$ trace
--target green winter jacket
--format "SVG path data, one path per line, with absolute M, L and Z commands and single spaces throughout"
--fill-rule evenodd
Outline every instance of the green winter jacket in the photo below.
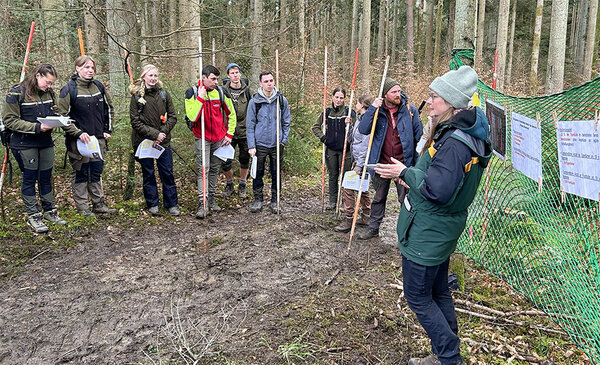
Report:
M 239 139 L 246 139 L 246 120 L 247 109 L 249 102 L 252 97 L 252 93 L 248 85 L 246 85 L 242 80 L 241 85 L 242 85 L 241 89 L 232 89 L 230 85 L 230 80 L 224 84 L 223 88 L 229 95 L 233 103 L 235 109 L 236 119 L 236 125 L 235 129 L 234 138 Z M 234 93 L 239 95 L 236 100 Z
M 433 143 L 418 160 L 415 166 L 404 170 L 400 177 L 411 187 L 402 205 L 397 224 L 398 244 L 402 254 L 408 259 L 423 266 L 435 266 L 445 262 L 456 248 L 457 242 L 465 227 L 467 216 L 467 210 L 475 196 L 483 173 L 493 152 L 488 138 L 489 124 L 481 109 L 475 108 L 460 112 L 447 123 L 437 128 Z

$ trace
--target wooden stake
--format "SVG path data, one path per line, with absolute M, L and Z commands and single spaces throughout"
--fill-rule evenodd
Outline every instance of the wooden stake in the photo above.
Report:
M 374 114 L 372 124 L 368 145 L 365 158 L 365 162 L 361 176 L 359 187 L 358 195 L 356 201 L 352 224 L 347 250 L 349 251 L 350 249 L 354 234 L 362 192 L 362 185 L 366 177 L 367 171 L 367 165 L 369 161 L 370 154 L 375 131 L 375 128 L 380 108 L 377 108 Z M 386 58 L 383 75 L 382 76 L 378 97 L 384 97 L 383 93 L 383 89 L 388 69 L 389 63 L 389 54 Z

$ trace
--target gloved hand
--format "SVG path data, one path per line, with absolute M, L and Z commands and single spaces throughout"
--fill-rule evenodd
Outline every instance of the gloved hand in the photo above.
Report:
M 320 139 L 321 142 L 324 143 L 325 143 L 326 139 L 326 137 L 324 134 Z

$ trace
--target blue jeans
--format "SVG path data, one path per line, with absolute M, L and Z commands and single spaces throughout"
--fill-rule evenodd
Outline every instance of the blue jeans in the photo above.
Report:
M 164 151 L 156 161 L 160 178 L 162 183 L 163 199 L 163 203 L 165 208 L 177 206 L 178 202 L 177 192 L 175 180 L 173 173 L 173 168 L 172 151 L 170 147 L 165 147 Z M 145 158 L 143 159 L 138 159 L 143 173 L 143 192 L 148 207 L 158 206 L 159 202 L 157 183 L 155 177 L 154 158 Z
M 437 355 L 442 364 L 456 364 L 462 361 L 459 348 L 458 326 L 452 298 L 447 282 L 449 259 L 437 266 L 423 266 L 409 260 L 402 255 L 403 286 L 405 297 L 411 309 L 416 315 L 420 323 L 427 333 L 431 341 L 432 352 Z

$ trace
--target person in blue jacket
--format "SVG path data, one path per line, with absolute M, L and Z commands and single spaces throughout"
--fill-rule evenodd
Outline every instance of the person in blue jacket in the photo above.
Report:
M 409 102 L 397 81 L 391 78 L 387 78 L 384 83 L 383 98 L 377 98 L 364 114 L 358 128 L 359 132 L 366 135 L 370 135 L 375 111 L 380 108 L 377 119 L 368 164 L 382 163 L 387 164 L 392 163 L 392 158 L 403 162 L 408 166 L 413 166 L 417 160 L 416 145 L 421 137 L 423 128 L 417 108 Z M 385 214 L 385 208 L 390 185 L 392 180 L 388 178 L 383 178 L 371 169 L 368 169 L 372 176 L 373 185 L 375 192 L 371 205 L 370 221 L 366 230 L 359 234 L 359 239 L 370 239 L 379 235 L 379 227 Z M 397 189 L 398 201 L 403 201 L 407 189 L 397 181 L 394 181 Z
M 280 154 L 279 159 L 281 167 L 284 147 L 287 143 L 290 130 L 291 115 L 288 101 L 275 86 L 273 74 L 269 71 L 263 71 L 259 76 L 259 87 L 257 92 L 252 98 L 248 106 L 246 120 L 246 133 L 249 153 L 251 157 L 257 156 L 256 176 L 253 180 L 253 191 L 254 199 L 249 208 L 251 212 L 256 213 L 262 209 L 263 195 L 263 179 L 266 159 L 268 155 L 272 181 L 271 192 L 271 211 L 276 214 L 278 210 L 277 201 L 277 188 L 281 189 L 281 182 L 277 181 L 276 154 L 276 145 L 280 143 Z M 277 112 L 278 99 L 280 118 L 277 126 Z M 277 132 L 276 127 L 280 129 L 278 142 L 276 136 Z
M 402 254 L 403 285 L 405 298 L 431 340 L 432 354 L 424 358 L 411 358 L 408 365 L 463 364 L 459 348 L 458 326 L 452 298 L 448 285 L 448 272 L 450 257 L 466 225 L 468 209 L 476 194 L 484 171 L 488 164 L 492 151 L 489 139 L 489 123 L 479 107 L 467 107 L 476 89 L 478 77 L 475 71 L 467 66 L 461 66 L 458 70 L 449 72 L 431 82 L 428 102 L 433 124 L 422 154 L 415 166 L 410 167 L 394 158 L 391 164 L 378 164 L 375 170 L 381 177 L 400 179 L 409 186 L 409 192 L 402 205 L 397 224 L 398 244 Z

